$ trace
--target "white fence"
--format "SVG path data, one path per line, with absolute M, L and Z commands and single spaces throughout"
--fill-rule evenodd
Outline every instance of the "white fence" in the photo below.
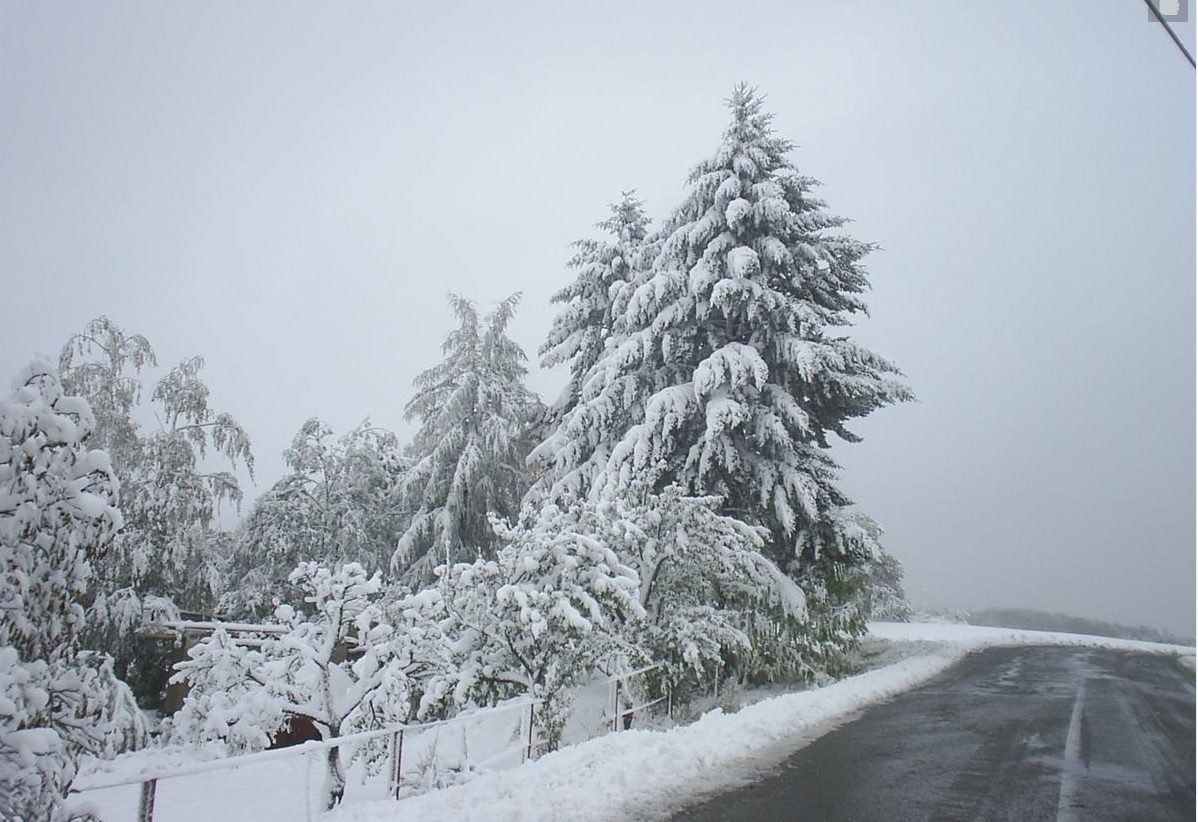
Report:
M 406 797 L 467 780 L 479 772 L 512 768 L 536 756 L 543 742 L 535 737 L 535 713 L 539 700 L 519 699 L 498 706 L 431 723 L 396 726 L 287 748 L 172 767 L 145 767 L 137 775 L 105 778 L 103 772 L 81 776 L 72 790 L 100 809 L 107 822 L 195 822 L 273 819 L 314 820 L 324 806 L 327 751 L 340 747 L 347 774 L 344 802 Z M 573 744 L 604 733 L 626 728 L 651 708 L 670 701 L 666 697 L 645 701 L 634 683 L 656 665 L 602 679 L 578 690 L 563 738 L 564 744 Z
M 478 770 L 512 768 L 534 755 L 539 741 L 534 736 L 536 700 L 522 699 L 447 720 L 418 725 L 403 725 L 275 750 L 167 768 L 147 768 L 136 775 L 104 780 L 102 773 L 82 778 L 73 790 L 103 809 L 103 818 L 112 822 L 205 822 L 214 819 L 314 819 L 324 805 L 327 751 L 339 747 L 347 767 L 345 798 L 354 802 L 408 795 L 460 782 Z M 367 745 L 383 746 L 371 768 L 361 755 Z

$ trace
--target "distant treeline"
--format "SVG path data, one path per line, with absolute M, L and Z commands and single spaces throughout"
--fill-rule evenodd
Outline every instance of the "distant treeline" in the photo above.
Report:
M 973 625 L 1083 634 L 1191 646 L 1195 644 L 1194 638 L 1184 638 L 1146 626 L 1128 626 L 1062 614 L 1019 608 L 995 608 L 971 611 L 965 614 L 966 621 Z

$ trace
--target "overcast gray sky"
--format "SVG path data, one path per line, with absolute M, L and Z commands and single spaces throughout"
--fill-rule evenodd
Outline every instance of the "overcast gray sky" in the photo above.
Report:
M 249 429 L 259 464 L 257 492 L 282 475 L 281 452 L 305 417 L 320 416 L 342 432 L 364 417 L 407 434 L 402 414 L 414 374 L 438 361 L 450 289 L 486 302 L 524 291 L 514 334 L 532 356 L 552 321 L 548 296 L 568 280 L 569 241 L 587 235 L 622 189 L 637 188 L 657 220 L 681 201 L 686 171 L 715 150 L 727 118 L 723 101 L 740 79 L 766 92 L 780 132 L 800 144 L 793 158 L 861 239 L 874 241 L 872 318 L 854 333 L 904 368 L 921 402 L 880 412 L 859 426 L 865 442 L 835 447 L 847 491 L 887 529 L 886 546 L 906 564 L 908 592 L 918 605 L 950 607 L 1026 606 L 1194 633 L 1195 593 L 1195 73 L 1138 0 L 1019 0 L 914 2 L 424 3 L 358 2 L 34 3 L 0 0 L 0 371 L 7 381 L 34 352 L 52 352 L 99 313 L 149 338 L 164 364 L 202 353 L 214 401 Z M 532 387 L 553 397 L 564 377 L 533 370 Z M 1194 24 L 1177 27 L 1193 49 Z

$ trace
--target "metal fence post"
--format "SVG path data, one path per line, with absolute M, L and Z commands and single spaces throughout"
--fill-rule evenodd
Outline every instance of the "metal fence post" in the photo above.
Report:
M 152 822 L 154 810 L 157 779 L 151 779 L 142 783 L 140 796 L 138 816 L 138 822 Z
M 392 742 L 392 762 L 391 785 L 392 793 L 397 801 L 400 797 L 401 775 L 403 746 L 404 738 L 404 730 L 402 727 L 394 736 Z
M 614 683 L 613 709 L 612 714 L 612 731 L 615 732 L 619 731 L 621 701 L 620 700 L 622 680 L 617 678 Z
M 530 761 L 533 757 L 533 743 L 535 720 L 535 702 L 529 705 L 529 715 L 528 746 L 525 761 Z

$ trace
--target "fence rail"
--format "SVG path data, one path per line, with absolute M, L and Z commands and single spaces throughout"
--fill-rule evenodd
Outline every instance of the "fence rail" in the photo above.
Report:
M 629 672 L 615 675 L 609 678 L 612 710 L 611 730 L 616 731 L 629 729 L 637 713 L 664 702 L 669 703 L 669 696 L 665 695 L 639 704 L 634 704 L 632 693 L 628 683 L 633 678 L 658 669 L 660 665 L 654 664 Z M 672 713 L 668 707 L 667 712 Z
M 148 768 L 136 775 L 107 779 L 86 780 L 82 786 L 72 789 L 72 794 L 85 794 L 125 787 L 140 786 L 137 815 L 138 822 L 153 822 L 158 801 L 158 782 L 165 780 L 251 767 L 282 760 L 304 758 L 336 748 L 347 748 L 378 740 L 389 740 L 387 795 L 399 799 L 403 781 L 405 739 L 417 734 L 424 734 L 471 723 L 482 723 L 500 714 L 527 711 L 520 719 L 521 737 L 519 745 L 511 746 L 490 755 L 485 762 L 489 764 L 519 752 L 522 762 L 533 757 L 538 741 L 535 737 L 535 711 L 541 700 L 524 698 L 494 707 L 428 723 L 397 725 L 320 741 L 310 741 L 299 745 L 220 759 L 169 767 Z
M 168 767 L 149 767 L 132 776 L 109 778 L 81 779 L 82 785 L 72 788 L 72 794 L 91 794 L 101 791 L 140 786 L 136 814 L 137 822 L 154 822 L 156 812 L 165 811 L 158 790 L 161 781 L 265 765 L 289 759 L 307 758 L 309 772 L 316 754 L 336 748 L 348 748 L 382 740 L 387 740 L 386 795 L 398 800 L 404 787 L 404 763 L 416 762 L 417 770 L 429 763 L 418 760 L 422 755 L 428 758 L 437 757 L 441 731 L 463 726 L 461 763 L 472 769 L 487 767 L 519 753 L 519 763 L 534 759 L 545 741 L 536 737 L 535 711 L 542 699 L 518 698 L 501 705 L 428 723 L 397 725 L 320 741 L 310 741 L 290 747 Z M 591 687 L 608 688 L 607 704 L 611 707 L 609 731 L 630 727 L 633 717 L 664 701 L 669 704 L 669 695 L 637 703 L 629 682 L 659 667 L 651 665 L 594 682 Z M 493 716 L 521 711 L 518 734 L 508 736 L 509 745 L 498 750 L 466 742 L 467 726 L 473 722 L 476 731 L 484 727 Z M 483 758 L 467 762 L 466 747 L 476 752 L 481 748 Z M 304 797 L 310 811 L 310 784 Z M 510 741 L 518 738 L 518 744 L 511 746 Z

